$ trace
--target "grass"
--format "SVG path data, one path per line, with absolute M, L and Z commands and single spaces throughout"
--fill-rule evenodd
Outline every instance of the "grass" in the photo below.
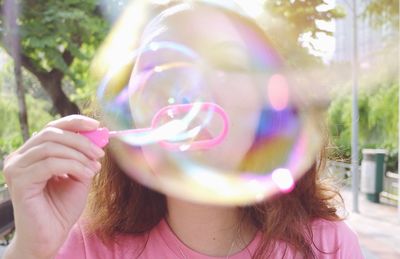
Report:
M 2 170 L 0 170 L 0 186 L 3 186 L 5 183 L 4 176 Z

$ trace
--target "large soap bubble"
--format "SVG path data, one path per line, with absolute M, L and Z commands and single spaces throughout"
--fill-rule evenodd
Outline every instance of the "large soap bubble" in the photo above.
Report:
M 135 1 L 126 8 L 93 63 L 93 74 L 101 79 L 98 91 L 98 97 L 105 120 L 113 138 L 110 145 L 115 159 L 126 174 L 147 186 L 166 194 L 195 202 L 228 205 L 242 205 L 260 201 L 279 193 L 292 191 L 296 181 L 314 162 L 321 143 L 319 130 L 315 122 L 313 108 L 304 101 L 285 67 L 285 63 L 276 47 L 248 12 L 233 1 Z

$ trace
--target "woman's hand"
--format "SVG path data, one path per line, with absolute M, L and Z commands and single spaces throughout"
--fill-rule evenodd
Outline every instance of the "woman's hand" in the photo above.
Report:
M 4 166 L 4 175 L 9 188 L 13 204 L 16 229 L 15 236 L 6 253 L 6 258 L 53 258 L 64 242 L 71 228 L 76 222 L 82 213 L 85 206 L 91 181 L 94 176 L 100 169 L 100 163 L 96 160 L 103 156 L 104 152 L 85 137 L 75 132 L 95 130 L 99 127 L 99 122 L 90 118 L 78 115 L 73 115 L 51 122 L 40 132 L 33 136 L 22 146 L 6 158 Z

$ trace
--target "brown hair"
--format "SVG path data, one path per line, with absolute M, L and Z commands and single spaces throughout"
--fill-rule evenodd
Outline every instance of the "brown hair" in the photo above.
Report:
M 252 223 L 262 232 L 262 240 L 253 258 L 263 258 L 273 252 L 274 240 L 282 241 L 306 258 L 316 258 L 312 248 L 320 249 L 313 244 L 311 226 L 313 219 L 325 219 L 331 221 L 340 220 L 334 202 L 336 197 L 341 197 L 335 190 L 321 180 L 319 176 L 325 166 L 325 154 L 322 154 L 319 162 L 314 164 L 302 178 L 297 182 L 296 186 L 292 192 L 255 205 L 241 208 L 243 215 L 250 218 Z M 89 199 L 89 204 L 86 212 L 90 220 L 87 226 L 89 231 L 96 234 L 105 244 L 112 242 L 119 234 L 132 234 L 137 235 L 144 234 L 151 230 L 167 213 L 166 199 L 164 195 L 149 189 L 133 180 L 124 174 L 107 150 L 103 163 L 103 168 L 94 181 Z M 336 251 L 320 251 L 324 253 L 332 253 Z

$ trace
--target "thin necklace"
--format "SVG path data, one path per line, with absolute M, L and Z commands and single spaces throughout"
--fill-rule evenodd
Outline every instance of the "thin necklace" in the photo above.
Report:
M 240 233 L 237 233 L 233 239 L 233 240 L 231 244 L 230 248 L 225 257 L 225 259 L 229 259 L 234 246 L 236 244 L 237 236 Z M 189 259 L 182 250 L 178 245 L 178 249 L 183 259 Z

